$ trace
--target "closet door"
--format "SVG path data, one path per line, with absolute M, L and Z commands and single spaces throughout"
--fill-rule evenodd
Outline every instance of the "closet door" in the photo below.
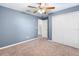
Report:
M 56 42 L 60 43 L 71 46 L 78 48 L 79 48 L 79 18 L 78 14 L 79 16 L 79 11 L 76 12 L 68 13 L 67 13 L 59 15 L 53 16 L 52 17 L 52 40 Z

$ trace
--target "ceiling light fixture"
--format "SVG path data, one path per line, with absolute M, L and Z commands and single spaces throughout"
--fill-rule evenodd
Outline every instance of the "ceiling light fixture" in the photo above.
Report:
M 38 13 L 42 14 L 46 12 L 45 11 L 44 9 L 40 9 L 39 8 Z
M 48 14 L 49 11 L 53 9 L 55 9 L 55 7 L 53 6 L 49 6 L 49 4 L 45 3 L 37 3 L 38 7 L 29 5 L 28 7 L 32 8 L 33 9 L 33 13 L 37 13 L 44 14 Z M 34 11 L 34 9 L 35 9 L 35 10 Z

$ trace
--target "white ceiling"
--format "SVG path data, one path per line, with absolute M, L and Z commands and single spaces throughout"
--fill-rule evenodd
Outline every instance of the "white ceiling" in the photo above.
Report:
M 37 6 L 37 4 L 35 3 L 30 4 L 32 3 L 0 3 L 0 5 L 6 7 L 17 10 L 23 12 L 31 14 L 36 16 L 43 17 L 41 16 L 46 17 L 47 15 L 42 14 L 44 15 L 42 15 L 38 13 L 36 14 L 34 14 L 31 12 L 25 10 L 30 10 L 31 11 L 33 10 L 27 7 L 29 5 Z M 58 11 L 68 8 L 78 5 L 79 5 L 78 3 L 47 3 L 49 4 L 56 7 L 55 9 L 50 11 L 49 13 L 57 12 Z

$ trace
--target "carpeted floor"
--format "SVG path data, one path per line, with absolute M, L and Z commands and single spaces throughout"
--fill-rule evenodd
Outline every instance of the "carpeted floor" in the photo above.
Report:
M 79 49 L 74 48 L 67 46 L 57 43 L 50 41 L 49 41 L 45 38 L 38 38 L 38 39 L 28 42 L 24 43 L 11 47 L 0 50 L 0 56 L 79 56 Z

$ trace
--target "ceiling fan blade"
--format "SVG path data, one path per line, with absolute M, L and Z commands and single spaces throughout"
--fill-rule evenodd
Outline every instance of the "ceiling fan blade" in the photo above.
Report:
M 38 8 L 33 6 L 28 6 L 28 7 L 33 8 Z
M 55 7 L 46 7 L 46 9 L 55 9 Z
M 37 13 L 37 11 L 33 11 L 33 13 Z

